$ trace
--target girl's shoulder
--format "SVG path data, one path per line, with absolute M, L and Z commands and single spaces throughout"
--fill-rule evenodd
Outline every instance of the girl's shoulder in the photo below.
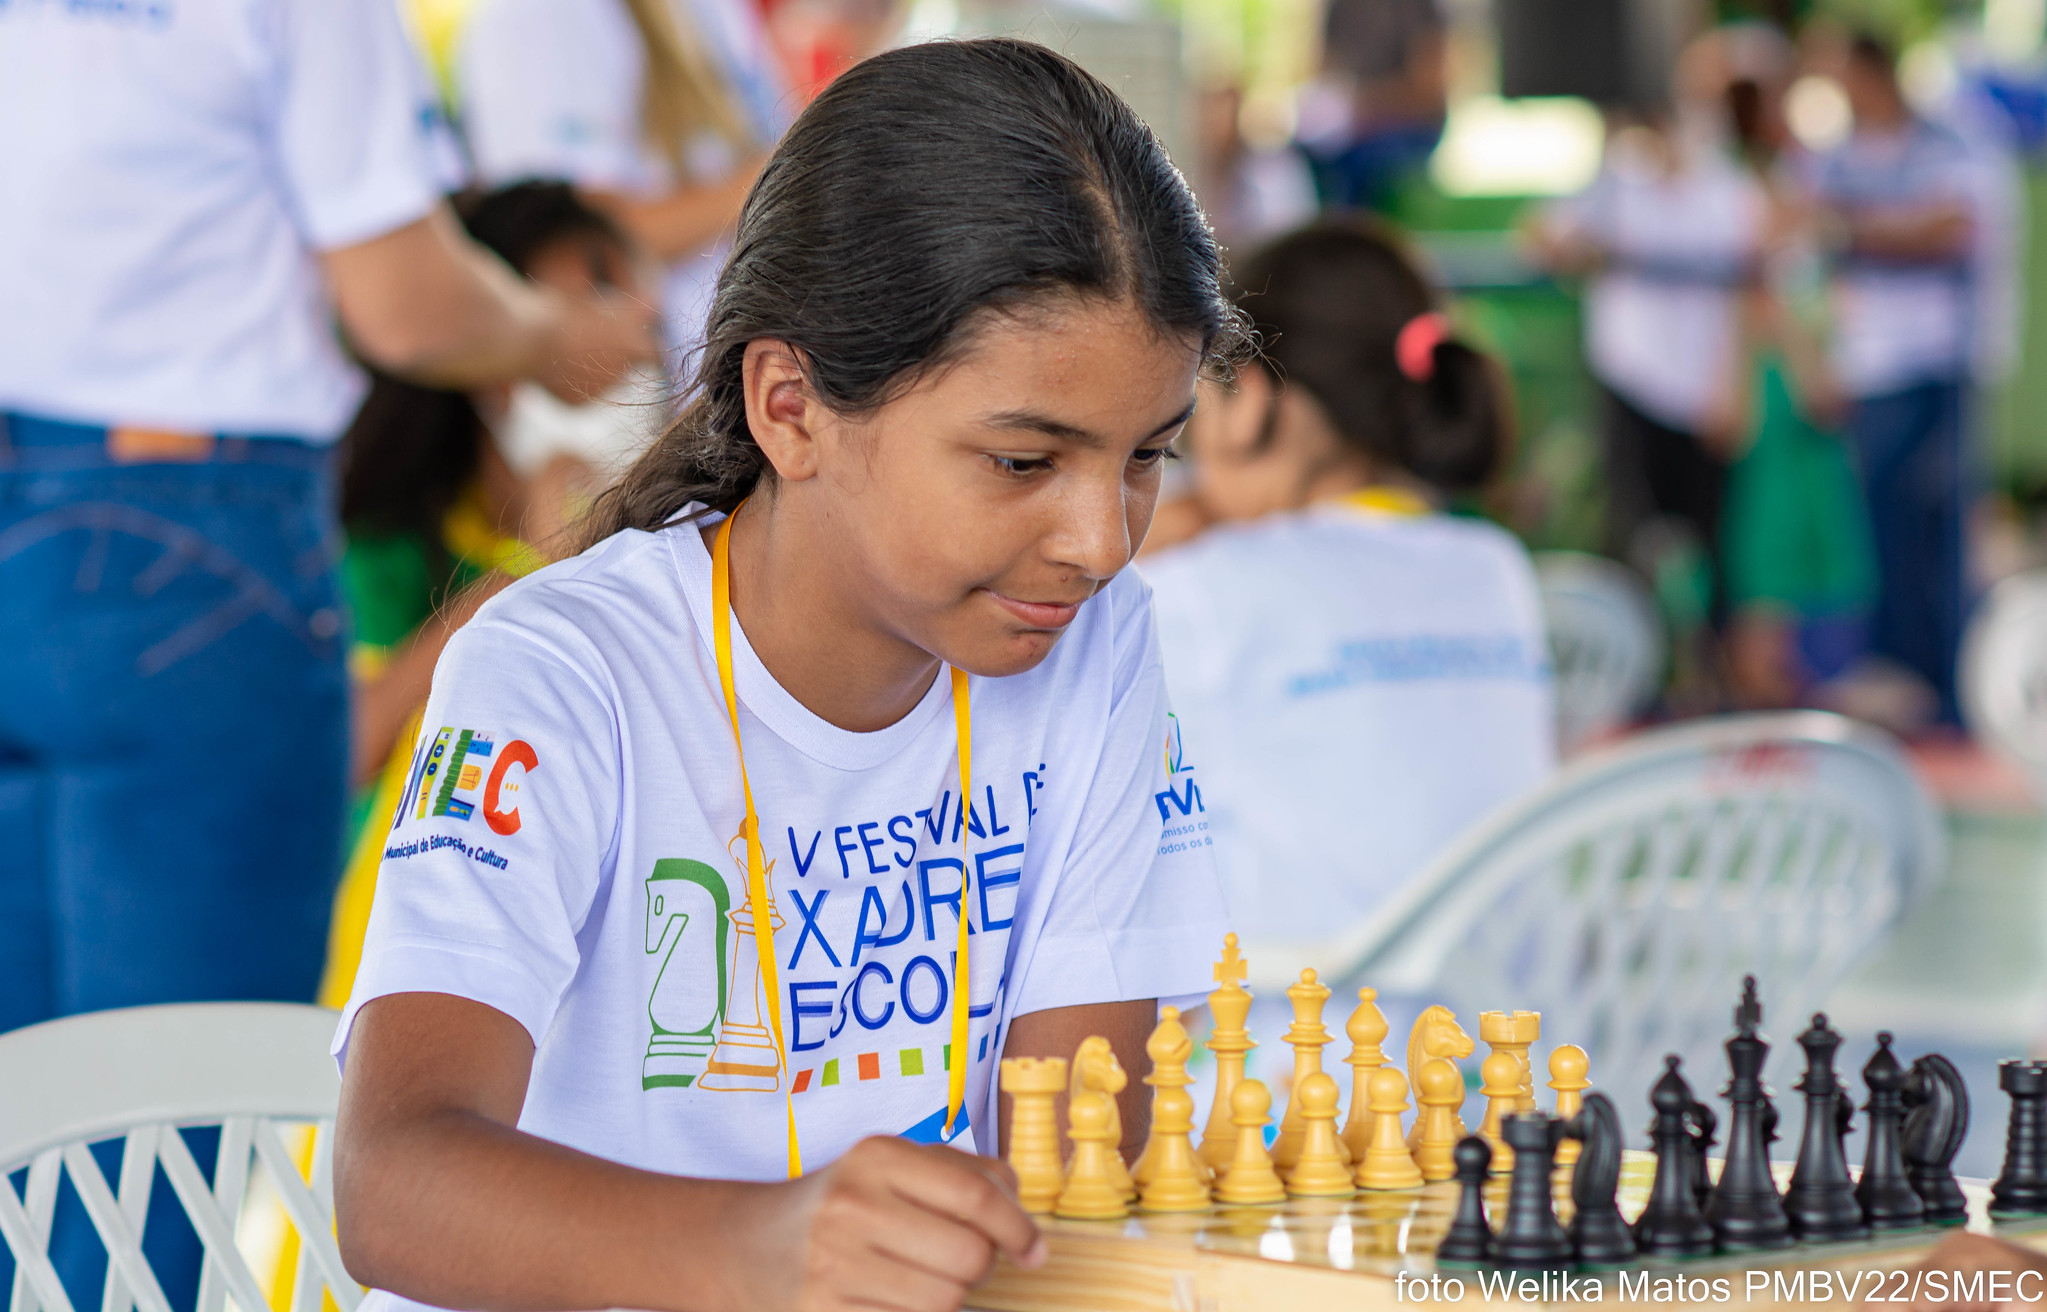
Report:
M 585 674 L 619 661 L 638 661 L 652 647 L 693 638 L 697 625 L 667 536 L 676 531 L 694 531 L 682 526 L 657 532 L 622 530 L 574 556 L 551 563 L 515 581 L 483 604 L 464 630 L 515 636 L 542 647 Z

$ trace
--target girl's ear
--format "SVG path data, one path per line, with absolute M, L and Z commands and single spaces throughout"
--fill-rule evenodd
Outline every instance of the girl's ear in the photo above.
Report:
M 797 348 L 777 339 L 758 339 L 748 343 L 743 357 L 742 376 L 748 429 L 779 479 L 793 482 L 807 480 L 817 474 L 819 453 L 814 425 L 824 411 L 811 392 Z

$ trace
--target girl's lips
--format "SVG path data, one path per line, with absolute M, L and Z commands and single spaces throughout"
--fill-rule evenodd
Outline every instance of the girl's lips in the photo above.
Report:
M 1061 630 L 1071 623 L 1078 613 L 1080 603 L 1048 603 L 1019 600 L 991 591 L 990 595 L 1002 606 L 1030 627 L 1045 630 Z

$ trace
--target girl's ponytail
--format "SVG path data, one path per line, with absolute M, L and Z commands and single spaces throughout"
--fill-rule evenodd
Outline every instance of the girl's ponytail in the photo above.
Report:
M 1452 337 L 1435 342 L 1430 352 L 1431 366 L 1426 377 L 1414 381 L 1407 398 L 1405 421 L 1396 428 L 1395 456 L 1401 467 L 1428 484 L 1452 493 L 1482 489 L 1500 473 L 1509 447 L 1510 420 L 1504 408 L 1503 385 L 1496 365 L 1487 357 Z
M 1266 361 L 1287 385 L 1301 387 L 1318 403 L 1344 441 L 1383 468 L 1398 469 L 1446 493 L 1473 491 L 1492 481 L 1506 462 L 1511 432 L 1502 379 L 1492 361 L 1455 338 L 1450 323 L 1435 307 L 1433 291 L 1397 243 L 1381 227 L 1359 219 L 1324 219 L 1252 255 L 1238 273 L 1243 305 L 1258 332 Z

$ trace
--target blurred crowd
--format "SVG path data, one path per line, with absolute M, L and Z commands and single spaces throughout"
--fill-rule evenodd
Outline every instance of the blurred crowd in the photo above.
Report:
M 839 70 L 906 35 L 908 7 L 889 0 L 488 0 L 412 13 L 410 39 L 386 0 L 361 0 L 346 13 L 248 28 L 226 10 L 15 6 L 0 13 L 0 113 L 65 131 L 0 146 L 0 176 L 37 201 L 0 216 L 0 411 L 14 490 L 0 508 L 0 594 L 47 634 L 0 696 L 0 834 L 29 879 L 0 880 L 0 1029 L 98 1005 L 196 996 L 307 996 L 328 934 L 323 1000 L 345 998 L 380 856 L 381 817 L 400 804 L 434 664 L 449 636 L 493 592 L 568 550 L 583 512 L 670 413 L 746 194 L 782 130 Z M 1664 712 L 1825 704 L 1914 733 L 1959 724 L 1955 660 L 1967 610 L 1982 393 L 2014 359 L 2022 189 L 2015 157 L 1986 117 L 1915 109 L 1882 37 L 1816 22 L 1797 34 L 1753 20 L 1710 29 L 1683 48 L 1661 94 L 1604 105 L 1606 146 L 1588 188 L 1529 205 L 1518 233 L 1523 259 L 1582 295 L 1583 363 L 1595 386 L 1604 550 L 1654 585 L 1674 635 Z M 1232 386 L 1206 385 L 1181 476 L 1147 547 L 1177 698 L 1221 744 L 1218 826 L 1260 872 L 1343 862 L 1291 818 L 1300 808 L 1360 806 L 1384 863 L 1345 895 L 1374 904 L 1483 811 L 1539 780 L 1555 761 L 1537 592 L 1514 512 L 1516 396 L 1416 247 L 1383 217 L 1438 151 L 1451 110 L 1454 43 L 1438 0 L 1328 0 L 1315 73 L 1284 108 L 1228 78 L 1199 87 L 1188 167 L 1265 348 Z M 1339 724 L 1309 694 L 1371 685 L 1398 690 Z M 121 24 L 156 24 L 172 54 L 110 58 Z M 139 896 L 126 873 L 138 860 L 185 871 Z M 113 656 L 89 697 L 71 695 L 88 649 Z M 88 242 L 109 193 L 131 201 L 114 233 Z M 343 537 L 331 596 L 323 562 L 336 505 Z M 264 647 L 243 620 L 263 612 L 290 635 Z M 127 177 L 137 138 L 162 152 L 147 176 Z M 338 914 L 328 918 L 335 850 L 348 852 Z M 198 89 L 175 75 L 179 60 L 225 79 Z M 1370 534 L 1313 518 L 1334 503 Z M 1337 652 L 1304 686 L 1303 658 Z

